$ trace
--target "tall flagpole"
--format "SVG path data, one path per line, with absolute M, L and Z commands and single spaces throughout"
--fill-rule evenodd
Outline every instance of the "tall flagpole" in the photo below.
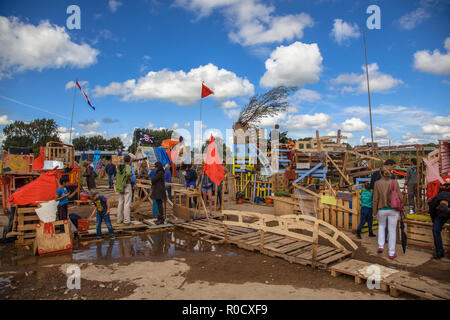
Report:
M 199 145 L 201 155 L 202 153 L 202 99 L 203 83 L 204 83 L 202 80 L 202 87 L 200 103 L 200 136 L 199 140 L 200 146 Z
M 373 131 L 372 122 L 371 103 L 370 94 L 369 79 L 368 68 L 367 57 L 366 42 L 364 25 L 363 23 L 363 36 L 364 40 L 365 58 L 366 72 L 367 84 L 368 94 L 369 110 L 370 120 L 371 140 L 371 148 L 372 158 L 374 155 L 374 150 Z
M 69 143 L 71 146 L 72 142 L 72 128 L 73 122 L 74 110 L 76 94 L 76 85 L 77 79 L 76 77 L 76 82 L 74 84 L 74 92 L 73 101 L 72 112 L 71 121 L 70 134 Z

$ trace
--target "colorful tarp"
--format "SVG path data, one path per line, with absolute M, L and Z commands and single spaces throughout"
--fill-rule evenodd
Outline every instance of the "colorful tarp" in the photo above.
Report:
M 167 164 L 171 165 L 170 164 L 170 159 L 168 154 L 164 148 L 162 147 L 155 147 L 155 153 L 159 161 L 162 163 L 163 167 Z
M 21 205 L 37 204 L 37 201 L 47 201 L 54 200 L 56 195 L 56 191 L 58 187 L 57 179 L 58 173 L 55 171 L 51 171 L 40 175 L 39 178 L 20 188 L 10 196 L 9 200 L 12 204 Z

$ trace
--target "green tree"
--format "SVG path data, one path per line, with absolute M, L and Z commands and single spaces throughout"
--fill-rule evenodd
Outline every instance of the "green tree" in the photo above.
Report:
M 163 141 L 167 139 L 171 139 L 173 131 L 174 130 L 164 129 L 160 130 L 144 128 L 143 129 L 139 128 L 138 128 L 134 130 L 133 135 L 133 139 L 132 144 L 128 147 L 128 152 L 135 153 L 137 149 L 136 142 L 136 134 L 139 130 L 146 134 L 150 135 L 150 136 L 154 137 L 153 144 L 147 143 L 144 141 L 137 142 L 139 146 L 146 146 L 157 147 L 161 146 L 162 142 Z
M 35 156 L 39 155 L 40 147 L 45 146 L 47 142 L 53 141 L 57 142 L 61 142 L 61 141 L 58 135 L 58 126 L 54 119 L 44 119 L 36 119 L 28 123 L 21 121 L 16 121 L 4 127 L 3 131 L 5 138 L 3 145 L 4 148 L 13 147 L 21 147 L 32 148 Z
M 107 141 L 103 136 L 99 135 L 95 136 L 93 136 L 88 138 L 88 145 L 90 150 L 105 150 L 105 149 L 107 145 Z
M 83 136 L 73 139 L 72 143 L 76 151 L 85 151 L 89 150 L 89 142 L 87 137 Z
M 124 145 L 120 137 L 113 137 L 107 141 L 108 149 L 111 150 L 117 150 L 119 147 L 123 149 L 124 147 Z

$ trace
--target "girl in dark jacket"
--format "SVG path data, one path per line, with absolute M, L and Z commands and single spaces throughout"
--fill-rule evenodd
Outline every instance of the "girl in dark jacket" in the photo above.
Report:
M 158 208 L 158 213 L 157 224 L 163 224 L 165 219 L 164 214 L 163 203 L 166 199 L 166 192 L 164 178 L 164 170 L 162 166 L 161 162 L 155 162 L 155 168 L 156 172 L 154 177 L 151 179 L 152 185 L 151 198 L 157 202 Z

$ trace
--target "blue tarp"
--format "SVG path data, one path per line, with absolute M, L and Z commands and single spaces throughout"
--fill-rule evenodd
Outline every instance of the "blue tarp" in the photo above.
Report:
M 159 161 L 162 163 L 163 167 L 167 164 L 171 165 L 170 164 L 170 159 L 165 149 L 161 147 L 155 147 L 155 153 Z

